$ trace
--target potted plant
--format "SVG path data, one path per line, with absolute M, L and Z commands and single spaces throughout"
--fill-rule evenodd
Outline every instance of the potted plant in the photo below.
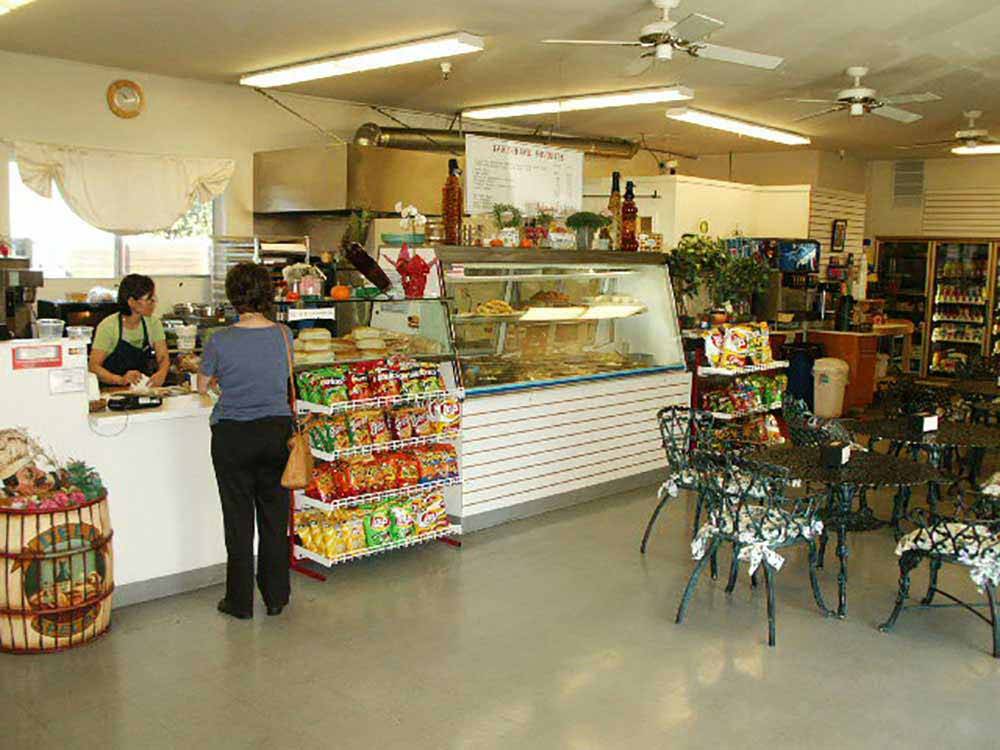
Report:
M 708 277 L 708 284 L 713 303 L 716 308 L 735 309 L 745 313 L 748 309 L 753 295 L 763 291 L 767 288 L 770 276 L 768 266 L 755 257 L 729 255 L 727 259 L 716 273 Z
M 575 231 L 577 238 L 577 250 L 588 250 L 592 247 L 594 233 L 611 223 L 611 217 L 591 212 L 577 212 L 566 218 L 566 225 Z
M 360 210 L 352 211 L 349 217 L 347 226 L 344 231 L 341 242 L 341 250 L 346 252 L 346 248 L 353 242 L 356 242 L 362 245 L 366 245 L 369 226 L 373 217 L 373 213 L 368 208 L 361 208 Z
M 505 247 L 516 247 L 520 245 L 521 236 L 520 229 L 523 223 L 523 214 L 516 206 L 509 204 L 493 204 L 493 216 L 499 236 Z
M 688 301 L 696 297 L 701 290 L 702 280 L 716 273 L 724 258 L 724 249 L 718 240 L 704 235 L 684 235 L 677 246 L 667 254 L 666 260 L 678 315 L 681 320 L 682 327 L 693 327 L 693 319 L 688 310 Z

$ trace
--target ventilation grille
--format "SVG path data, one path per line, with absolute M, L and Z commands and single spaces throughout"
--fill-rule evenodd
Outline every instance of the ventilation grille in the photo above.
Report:
M 924 161 L 896 161 L 894 165 L 893 186 L 893 206 L 919 207 L 922 202 L 924 191 Z

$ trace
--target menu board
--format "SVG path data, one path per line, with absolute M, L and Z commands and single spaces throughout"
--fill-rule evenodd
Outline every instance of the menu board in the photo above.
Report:
M 555 214 L 568 214 L 582 209 L 583 187 L 583 153 L 575 150 L 515 141 L 466 135 L 466 211 L 473 215 L 489 213 L 495 204 L 511 204 L 527 215 L 537 214 L 540 206 Z

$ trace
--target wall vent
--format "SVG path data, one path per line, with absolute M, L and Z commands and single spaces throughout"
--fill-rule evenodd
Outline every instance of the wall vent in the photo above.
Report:
M 899 207 L 921 207 L 924 193 L 924 161 L 919 160 L 894 161 L 893 184 L 893 205 Z

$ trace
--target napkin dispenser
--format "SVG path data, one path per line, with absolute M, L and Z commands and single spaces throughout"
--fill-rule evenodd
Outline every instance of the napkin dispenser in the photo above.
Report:
M 909 416 L 909 425 L 912 430 L 919 433 L 923 433 L 937 431 L 939 419 L 937 414 L 923 413 L 920 413 Z
M 827 469 L 839 469 L 850 461 L 851 453 L 851 447 L 849 443 L 838 441 L 821 446 L 821 462 L 823 467 Z

